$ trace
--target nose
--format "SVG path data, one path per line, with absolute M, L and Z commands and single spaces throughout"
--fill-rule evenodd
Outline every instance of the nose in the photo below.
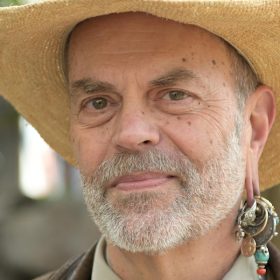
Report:
M 143 150 L 148 149 L 158 144 L 160 140 L 160 136 L 159 131 L 152 118 L 152 116 L 150 116 L 142 110 L 139 110 L 131 108 L 129 112 L 127 111 L 122 113 L 120 117 L 116 121 L 115 132 L 113 136 L 113 143 L 118 150 L 130 152 L 139 152 Z

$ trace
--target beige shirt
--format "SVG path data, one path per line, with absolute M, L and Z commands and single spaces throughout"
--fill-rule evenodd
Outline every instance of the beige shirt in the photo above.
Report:
M 106 242 L 103 236 L 98 242 L 95 254 L 91 280 L 121 280 L 112 270 L 107 263 L 105 259 L 105 254 Z M 240 255 L 230 270 L 225 276 L 222 280 L 238 280 L 242 279 L 251 280 L 257 280 L 259 279 L 256 273 L 257 266 L 254 260 L 254 257 L 247 258 Z

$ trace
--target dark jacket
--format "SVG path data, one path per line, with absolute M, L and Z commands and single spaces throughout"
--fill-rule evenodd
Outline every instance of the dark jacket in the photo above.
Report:
M 33 280 L 91 280 L 91 277 L 93 261 L 96 245 L 88 251 L 84 253 L 77 258 L 73 260 L 69 261 L 57 270 L 55 271 L 35 279 Z M 276 247 L 269 243 L 268 249 L 269 247 L 270 257 L 267 267 L 270 275 L 271 275 L 273 280 L 280 280 L 280 251 Z M 241 280 L 246 280 L 245 278 Z M 268 278 L 271 279 L 271 277 Z

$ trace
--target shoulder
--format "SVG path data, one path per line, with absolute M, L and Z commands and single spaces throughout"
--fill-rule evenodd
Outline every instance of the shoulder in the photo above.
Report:
M 94 246 L 90 248 L 87 252 L 85 252 L 76 258 L 68 261 L 58 269 L 52 272 L 46 274 L 42 276 L 36 278 L 33 280 L 69 280 L 67 279 L 76 280 L 90 280 L 94 255 L 96 247 L 96 243 Z

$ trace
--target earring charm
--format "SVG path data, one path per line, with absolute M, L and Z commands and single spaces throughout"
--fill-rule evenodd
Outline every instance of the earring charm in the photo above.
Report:
M 256 262 L 258 266 L 257 273 L 262 276 L 266 274 L 265 266 L 269 259 L 269 252 L 267 246 L 267 244 L 273 237 L 278 235 L 276 227 L 279 223 L 279 217 L 275 211 L 274 207 L 268 200 L 264 198 L 259 196 L 255 196 L 255 201 L 251 207 L 248 206 L 246 201 L 240 211 L 237 218 L 237 224 L 238 228 L 236 234 L 237 239 L 240 241 L 242 240 L 241 247 L 241 254 L 247 257 L 254 256 Z

